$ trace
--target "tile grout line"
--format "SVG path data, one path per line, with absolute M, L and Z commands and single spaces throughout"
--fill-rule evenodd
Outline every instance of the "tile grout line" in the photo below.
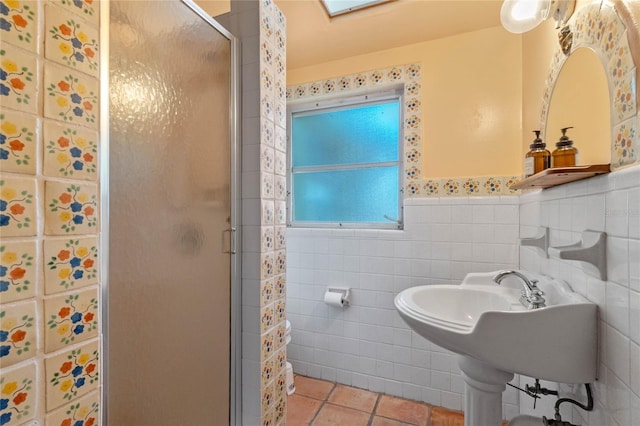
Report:
M 321 402 L 321 403 L 312 419 L 310 421 L 308 425 L 309 426 L 311 426 L 318 416 L 320 412 L 327 402 L 329 397 L 336 387 L 336 383 L 335 382 L 331 384 L 333 385 L 331 389 L 324 398 Z
M 374 420 L 376 411 L 382 395 L 381 393 L 377 393 L 376 401 L 372 410 L 367 426 L 372 426 L 373 420 Z

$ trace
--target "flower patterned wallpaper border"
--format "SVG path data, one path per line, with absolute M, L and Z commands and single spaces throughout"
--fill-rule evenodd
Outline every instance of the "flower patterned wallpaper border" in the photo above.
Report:
M 573 44 L 569 54 L 582 47 L 590 48 L 599 56 L 609 80 L 612 113 L 611 118 L 612 131 L 611 150 L 611 166 L 613 170 L 640 162 L 640 149 L 638 137 L 639 120 L 636 108 L 637 92 L 636 69 L 628 42 L 626 27 L 611 4 L 607 2 L 602 3 L 598 2 L 581 8 L 570 20 L 569 26 L 573 34 Z M 552 93 L 558 75 L 569 55 L 565 55 L 559 47 L 552 59 L 543 96 L 540 117 L 540 128 L 544 133 Z
M 286 100 L 291 104 L 319 99 L 326 99 L 336 95 L 353 94 L 375 88 L 386 89 L 402 84 L 404 92 L 404 194 L 406 198 L 453 196 L 475 196 L 512 195 L 520 192 L 511 190 L 509 186 L 518 181 L 521 177 L 513 176 L 463 177 L 434 179 L 421 179 L 422 135 L 421 108 L 422 102 L 421 89 L 421 64 L 414 63 L 396 66 L 378 70 L 374 70 L 286 87 Z

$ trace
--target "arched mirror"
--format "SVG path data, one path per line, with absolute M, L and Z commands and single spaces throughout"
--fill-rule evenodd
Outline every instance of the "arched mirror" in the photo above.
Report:
M 570 31 L 565 51 L 559 47 L 552 61 L 543 100 L 540 124 L 548 150 L 553 151 L 561 135 L 560 128 L 573 127 L 568 134 L 579 152 L 578 165 L 611 164 L 612 170 L 640 163 L 640 140 L 638 133 L 640 126 L 640 94 L 636 87 L 638 73 L 636 64 L 640 63 L 637 47 L 640 43 L 639 30 L 625 1 L 613 0 L 613 2 L 597 2 L 581 8 L 570 20 Z
M 609 164 L 611 159 L 611 113 L 609 85 L 603 64 L 597 54 L 592 49 L 581 47 L 572 52 L 563 65 L 555 82 L 550 100 L 546 126 L 545 139 L 548 151 L 554 151 L 556 142 L 561 138 L 561 128 L 572 127 L 566 134 L 574 141 L 574 145 L 578 150 L 577 165 Z

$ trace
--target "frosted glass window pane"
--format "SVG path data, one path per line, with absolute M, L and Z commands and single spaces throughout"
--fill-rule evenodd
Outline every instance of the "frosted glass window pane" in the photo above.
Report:
M 369 105 L 309 114 L 294 115 L 292 119 L 292 137 L 294 141 L 292 152 L 292 167 L 299 167 L 325 165 L 353 164 L 398 161 L 399 104 L 398 99 L 375 105 Z
M 293 174 L 293 187 L 295 192 L 293 216 L 294 221 L 323 222 L 353 222 L 390 223 L 383 216 L 397 218 L 399 201 L 398 179 L 399 173 L 397 166 L 321 172 L 302 172 Z

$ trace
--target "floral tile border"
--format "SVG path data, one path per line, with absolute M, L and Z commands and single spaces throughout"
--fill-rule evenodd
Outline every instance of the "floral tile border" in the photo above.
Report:
M 35 326 L 36 310 L 36 303 L 32 301 L 3 306 L 0 310 L 0 367 L 5 368 L 35 356 L 37 349 L 37 331 Z
M 38 119 L 34 116 L 17 112 L 18 111 L 4 110 L 0 110 L 0 171 L 34 175 L 36 175 L 38 136 Z
M 614 134 L 612 147 L 611 158 L 616 160 L 616 162 L 611 165 L 620 166 L 627 164 L 632 164 L 640 161 L 640 139 L 638 136 L 638 120 L 632 118 L 614 127 L 613 135 Z
M 30 298 L 35 296 L 35 291 L 37 275 L 37 268 L 35 259 L 37 258 L 37 246 L 35 240 L 25 241 L 3 241 L 0 245 L 0 298 L 3 303 L 7 303 Z
M 0 377 L 0 421 L 3 426 L 10 426 L 23 424 L 29 420 L 35 418 L 37 401 L 36 378 L 36 367 L 35 363 L 31 363 L 11 371 L 4 372 Z
M 379 70 L 375 70 L 287 87 L 286 97 L 289 103 L 293 103 L 330 97 L 336 93 L 347 93 L 375 87 L 382 87 L 404 83 L 404 174 L 404 198 L 452 196 L 477 196 L 510 195 L 520 193 L 508 188 L 522 178 L 517 176 L 466 177 L 435 179 L 421 179 L 422 133 L 423 124 L 420 117 L 422 105 L 421 94 L 421 64 L 407 64 Z M 276 204 L 276 218 L 279 217 L 278 208 Z M 282 223 L 276 219 L 276 224 Z
M 284 285 L 284 281 L 276 276 L 286 265 L 284 256 L 274 250 L 281 250 L 285 247 L 286 233 L 281 232 L 277 233 L 278 228 L 283 228 L 286 215 L 286 180 L 285 176 L 287 143 L 286 138 L 286 75 L 285 52 L 286 46 L 285 17 L 272 0 L 261 0 L 258 4 L 260 31 L 257 43 L 259 51 L 260 64 L 260 144 L 258 148 L 260 155 L 260 228 L 261 232 L 260 255 L 260 333 L 261 343 L 260 347 L 261 375 L 259 399 L 256 403 L 262 402 L 262 424 L 275 425 L 276 414 L 274 404 L 287 395 L 284 388 L 276 388 L 278 374 L 282 371 L 281 362 L 287 362 L 277 356 L 282 338 L 279 325 L 278 301 L 281 301 L 278 286 Z
M 409 198 L 430 197 L 461 197 L 484 196 L 499 196 L 519 194 L 520 190 L 513 190 L 509 188 L 523 178 L 519 176 L 489 176 L 487 177 L 468 177 L 433 179 L 428 179 L 416 181 L 411 181 L 404 186 L 405 197 Z
M 591 48 L 600 58 L 613 90 L 611 94 L 612 121 L 611 126 L 611 166 L 613 170 L 639 162 L 638 149 L 638 135 L 637 130 L 639 123 L 636 107 L 638 97 L 636 77 L 636 71 L 627 38 L 625 26 L 611 3 L 596 3 L 583 7 L 572 16 L 569 25 L 573 33 L 574 42 L 570 53 L 581 47 Z M 568 56 L 559 47 L 551 61 L 542 102 L 540 117 L 540 128 L 544 130 L 546 123 L 551 95 L 557 77 Z
M 404 160 L 404 194 L 406 198 L 438 196 L 479 196 L 512 194 L 516 193 L 507 188 L 519 177 L 470 177 L 446 179 L 421 179 L 422 135 L 423 124 L 421 119 L 422 103 L 421 90 L 421 65 L 416 63 L 391 67 L 380 70 L 374 70 L 286 87 L 286 100 L 292 104 L 330 97 L 338 93 L 345 94 L 380 87 L 393 87 L 400 83 L 404 85 Z M 278 206 L 276 206 L 276 218 L 278 218 Z M 276 181 L 276 192 L 279 192 Z M 276 219 L 276 225 L 281 223 Z

